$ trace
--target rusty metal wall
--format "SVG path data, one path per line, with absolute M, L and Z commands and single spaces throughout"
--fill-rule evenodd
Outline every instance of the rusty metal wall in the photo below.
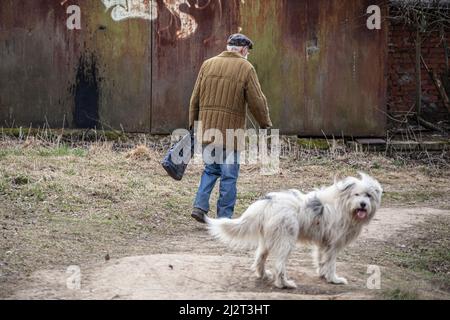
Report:
M 151 21 L 142 19 L 131 19 L 115 22 L 111 17 L 111 7 L 109 11 L 102 1 L 83 0 L 71 1 L 37 0 L 1 0 L 0 5 L 0 119 L 3 126 L 42 126 L 47 122 L 52 128 L 67 127 L 87 128 L 94 127 L 108 129 L 112 128 L 133 131 L 148 131 L 150 127 L 150 53 Z M 81 9 L 81 30 L 67 30 L 66 21 L 69 16 L 66 12 L 68 5 L 78 5 Z
M 258 72 L 264 90 L 269 100 L 275 125 L 281 128 L 283 133 L 320 136 L 324 134 L 363 136 L 380 136 L 385 133 L 386 85 L 385 79 L 387 52 L 386 23 L 381 31 L 367 30 L 366 25 L 366 7 L 383 1 L 355 0 L 158 0 L 1 0 L 0 6 L 0 126 L 41 126 L 47 121 L 51 127 L 92 127 L 122 129 L 132 132 L 168 133 L 173 129 L 187 126 L 189 98 L 200 66 L 204 60 L 221 52 L 228 34 L 242 30 L 257 43 L 250 57 Z M 80 5 L 82 30 L 68 30 L 66 25 L 68 5 Z
M 263 5 L 257 1 L 247 1 L 241 7 L 243 30 L 254 38 L 256 46 L 251 58 L 257 69 L 263 89 L 270 101 L 273 120 L 276 127 L 280 127 L 284 133 L 312 136 L 334 135 L 339 136 L 381 136 L 385 134 L 386 87 L 387 31 L 385 22 L 382 30 L 369 30 L 366 26 L 366 11 L 369 6 L 378 3 L 382 6 L 382 1 L 354 0 L 306 0 L 302 1 L 280 0 L 266 0 Z
M 239 5 L 242 0 L 201 0 L 189 7 L 186 1 L 166 1 L 170 6 L 164 7 L 162 0 L 157 3 L 164 10 L 159 10 L 159 19 L 155 21 L 152 42 L 152 133 L 166 133 L 176 128 L 184 128 L 188 126 L 188 115 L 189 103 L 193 87 L 196 80 L 198 71 L 205 59 L 212 57 L 223 51 L 226 45 L 226 40 L 231 33 L 237 32 L 239 25 Z M 170 4 L 179 9 L 174 11 Z

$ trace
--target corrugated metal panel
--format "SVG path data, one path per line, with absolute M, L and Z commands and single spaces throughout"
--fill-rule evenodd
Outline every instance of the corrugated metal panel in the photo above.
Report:
M 72 0 L 68 1 L 38 0 L 2 0 L 0 5 L 0 119 L 3 125 L 42 125 L 46 118 L 52 127 L 61 127 L 65 118 L 65 127 L 100 127 L 159 133 L 168 133 L 173 129 L 187 126 L 189 99 L 199 68 L 203 60 L 222 52 L 228 34 L 241 30 L 255 40 L 256 46 L 250 58 L 257 68 L 263 88 L 270 101 L 272 117 L 284 133 L 308 135 L 341 134 L 359 136 L 383 135 L 385 128 L 385 102 L 386 23 L 381 31 L 367 30 L 365 13 L 368 6 L 381 1 L 355 0 L 268 0 L 264 1 L 220 0 Z M 79 5 L 82 11 L 82 30 L 69 31 L 66 27 L 67 7 L 74 4 Z
M 256 46 L 251 58 L 257 69 L 264 90 L 271 104 L 272 115 L 276 127 L 280 127 L 284 133 L 317 136 L 321 136 L 325 133 L 331 135 L 377 136 L 385 133 L 386 84 L 385 82 L 387 41 L 386 43 L 386 23 L 383 30 L 369 30 L 366 26 L 366 9 L 377 1 L 362 1 L 321 0 L 309 1 L 269 0 L 262 3 L 255 1 L 246 1 L 241 8 L 244 31 L 255 39 Z
M 65 118 L 65 127 L 91 127 L 96 124 L 98 128 L 124 128 L 130 131 L 148 131 L 150 126 L 150 52 L 149 41 L 151 34 L 151 21 L 143 19 L 130 19 L 116 22 L 111 17 L 111 8 L 107 9 L 102 0 L 95 1 L 89 0 L 70 1 L 70 4 L 80 5 L 82 12 L 82 30 L 68 30 L 66 25 L 68 1 L 61 5 L 59 1 L 45 0 L 1 0 L 0 5 L 0 23 L 2 40 L 0 44 L 0 72 L 1 119 L 11 125 L 43 125 L 47 119 L 51 127 L 61 127 Z
M 190 1 L 197 4 L 189 7 L 186 0 L 167 0 L 168 6 L 159 12 L 159 19 L 155 21 L 152 46 L 153 50 L 152 93 L 152 133 L 167 133 L 176 128 L 184 128 L 188 126 L 188 116 L 189 102 L 199 69 L 205 59 L 212 57 L 225 50 L 226 40 L 231 33 L 237 32 L 238 28 L 239 8 L 240 0 L 214 0 Z

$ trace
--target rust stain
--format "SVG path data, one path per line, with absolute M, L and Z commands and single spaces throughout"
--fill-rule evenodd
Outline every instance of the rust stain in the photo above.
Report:
M 89 54 L 80 56 L 76 77 L 76 82 L 73 89 L 73 93 L 75 101 L 75 106 L 73 114 L 74 126 L 78 128 L 97 128 L 99 124 L 99 106 L 100 90 L 97 61 L 95 55 Z

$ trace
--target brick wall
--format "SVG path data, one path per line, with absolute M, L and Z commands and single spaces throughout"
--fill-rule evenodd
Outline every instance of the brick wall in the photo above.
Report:
M 416 91 L 415 51 L 415 32 L 407 28 L 404 24 L 396 23 L 391 21 L 389 29 L 388 52 L 388 111 L 393 113 L 409 111 L 415 104 Z M 422 67 L 423 114 L 428 118 L 436 119 L 444 117 L 448 115 L 444 106 L 440 101 L 439 94 L 434 84 L 423 65 Z M 440 75 L 444 74 L 446 68 L 445 57 L 445 51 L 438 33 L 427 36 L 423 41 L 422 48 L 422 54 L 427 65 L 434 70 Z

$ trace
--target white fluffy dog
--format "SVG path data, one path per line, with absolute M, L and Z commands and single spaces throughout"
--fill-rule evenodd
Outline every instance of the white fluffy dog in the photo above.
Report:
M 279 288 L 296 288 L 296 284 L 287 278 L 286 265 L 289 256 L 298 241 L 315 244 L 314 256 L 319 275 L 334 284 L 347 284 L 347 279 L 336 276 L 336 258 L 338 253 L 360 234 L 363 226 L 370 222 L 380 205 L 382 193 L 382 188 L 376 180 L 365 174 L 360 173 L 360 178 L 349 177 L 329 187 L 314 191 L 308 194 L 304 194 L 297 190 L 271 193 L 251 205 L 239 219 L 206 219 L 210 233 L 217 238 L 235 248 L 243 248 L 248 247 L 257 248 L 255 262 L 252 267 L 258 278 L 273 279 L 273 275 L 265 269 L 265 261 L 271 253 L 275 261 L 275 286 Z

